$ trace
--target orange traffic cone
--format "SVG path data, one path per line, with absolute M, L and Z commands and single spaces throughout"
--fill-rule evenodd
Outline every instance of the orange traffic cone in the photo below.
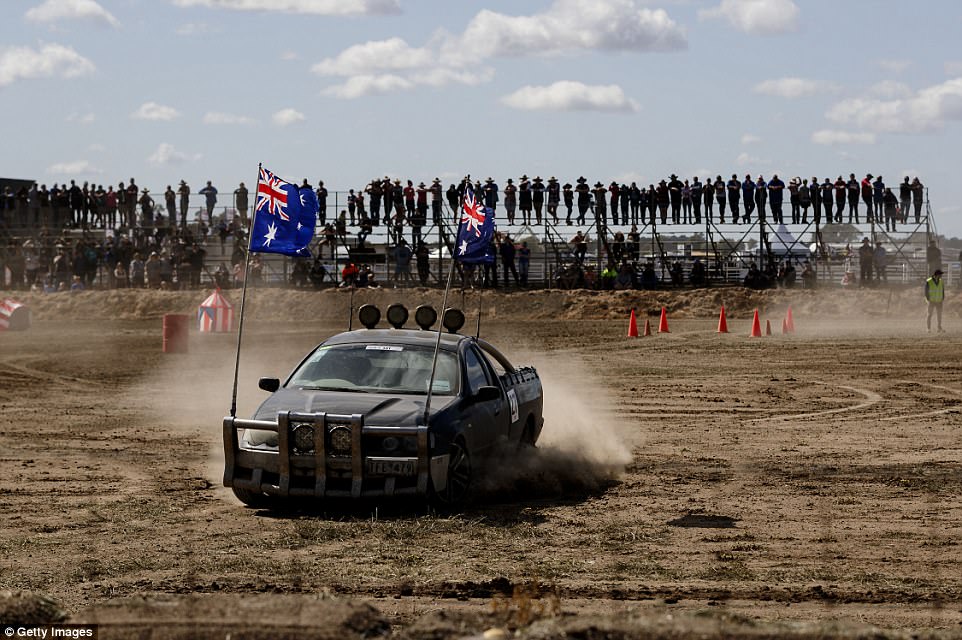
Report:
M 670 333 L 667 319 L 667 312 L 665 307 L 662 307 L 659 326 L 658 333 Z
M 766 319 L 766 326 L 765 335 L 767 336 L 771 336 L 772 332 L 770 320 Z
M 787 318 L 783 318 L 782 323 L 782 333 L 783 335 L 788 333 L 787 322 Z
M 790 305 L 787 310 L 786 321 L 786 326 L 789 333 L 794 333 L 795 329 L 792 310 Z
M 753 320 L 751 330 L 750 337 L 762 337 L 759 316 L 757 308 L 754 312 Z
M 724 306 L 721 307 L 718 324 L 717 333 L 728 333 L 727 321 L 726 314 Z
M 652 334 L 650 322 L 651 321 L 647 318 L 646 317 L 644 331 L 643 335 L 646 336 L 651 336 Z
M 628 330 L 628 337 L 637 337 L 639 336 L 636 318 L 635 311 L 636 310 L 632 309 L 630 315 Z

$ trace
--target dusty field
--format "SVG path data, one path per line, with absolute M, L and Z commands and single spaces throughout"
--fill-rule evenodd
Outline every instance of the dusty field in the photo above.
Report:
M 162 355 L 159 313 L 192 309 L 202 295 L 106 293 L 28 299 L 37 313 L 31 331 L 0 334 L 0 588 L 48 596 L 74 621 L 100 622 L 102 637 L 118 637 L 463 637 L 498 626 L 528 637 L 869 637 L 877 625 L 887 637 L 962 637 L 962 324 L 958 296 L 947 301 L 946 336 L 926 336 L 917 291 L 779 295 L 728 290 L 677 294 L 491 294 L 481 332 L 519 364 L 535 363 L 544 378 L 547 420 L 539 452 L 491 484 L 478 503 L 458 516 L 438 516 L 410 503 L 272 513 L 243 508 L 220 484 L 220 418 L 228 410 L 236 335 L 191 335 L 189 355 Z M 253 291 L 241 363 L 239 414 L 248 415 L 264 396 L 254 383 L 260 375 L 284 375 L 309 347 L 347 324 L 347 295 Z M 671 334 L 627 340 L 627 307 L 651 314 L 663 304 L 671 311 Z M 760 306 L 778 333 L 786 304 L 794 307 L 796 335 L 748 339 L 750 310 Z M 0 622 L 30 615 L 29 595 L 0 594 Z M 362 293 L 358 299 L 426 301 L 423 293 Z M 716 335 L 717 304 L 728 305 L 731 335 Z

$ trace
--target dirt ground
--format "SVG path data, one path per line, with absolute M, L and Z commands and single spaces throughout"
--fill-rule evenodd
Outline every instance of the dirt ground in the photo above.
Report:
M 204 335 L 191 330 L 189 355 L 161 353 L 161 313 L 194 311 L 204 293 L 94 292 L 19 297 L 35 311 L 29 331 L 0 333 L 0 610 L 0 622 L 58 619 L 100 623 L 100 638 L 462 637 L 601 638 L 666 637 L 962 637 L 962 300 L 957 293 L 946 302 L 946 335 L 926 334 L 920 290 L 751 293 L 737 289 L 671 293 L 529 292 L 485 295 L 481 333 L 518 364 L 535 364 L 544 380 L 546 422 L 539 449 L 488 481 L 476 503 L 458 515 L 436 515 L 418 504 L 376 503 L 269 512 L 244 508 L 222 485 L 221 418 L 229 409 L 236 334 Z M 258 376 L 284 376 L 309 347 L 347 326 L 350 294 L 251 290 L 240 365 L 238 415 L 249 415 L 266 394 L 255 387 Z M 439 303 L 439 291 L 358 292 L 355 302 Z M 657 329 L 657 311 L 667 306 L 671 333 L 625 338 L 630 307 Z M 750 314 L 757 307 L 776 335 L 749 339 Z M 464 305 L 473 333 L 479 296 L 472 292 L 451 302 Z M 728 309 L 729 334 L 715 333 L 721 303 Z M 781 336 L 781 323 L 790 304 L 797 332 Z

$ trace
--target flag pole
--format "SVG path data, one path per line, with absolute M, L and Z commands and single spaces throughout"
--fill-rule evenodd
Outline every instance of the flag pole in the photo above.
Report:
M 241 305 L 239 317 L 238 333 L 233 376 L 232 396 L 230 410 L 230 418 L 236 417 L 236 408 L 238 381 L 239 364 L 241 345 L 244 323 L 244 314 L 246 302 L 246 295 L 249 276 L 249 270 L 251 255 L 252 239 L 255 221 L 257 213 L 257 194 L 259 190 L 259 186 L 262 164 L 259 162 L 255 192 L 255 206 L 252 213 L 248 235 L 248 244 L 245 263 Z

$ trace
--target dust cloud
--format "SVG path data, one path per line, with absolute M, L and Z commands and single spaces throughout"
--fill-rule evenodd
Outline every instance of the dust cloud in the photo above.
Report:
M 554 498 L 595 493 L 611 485 L 621 477 L 632 458 L 627 436 L 613 412 L 616 402 L 596 377 L 569 357 L 541 355 L 518 359 L 537 363 L 544 391 L 544 426 L 536 448 L 507 449 L 496 470 L 482 480 L 479 488 L 483 499 L 511 499 Z

